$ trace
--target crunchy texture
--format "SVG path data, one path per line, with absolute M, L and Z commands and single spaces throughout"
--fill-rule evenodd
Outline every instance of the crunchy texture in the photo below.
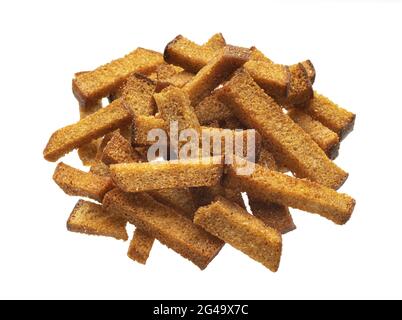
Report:
M 256 164 L 254 173 L 249 176 L 236 174 L 236 165 L 232 165 L 228 166 L 227 173 L 223 184 L 227 187 L 245 192 L 254 198 L 263 201 L 273 202 L 313 213 L 316 213 L 338 224 L 344 224 L 349 220 L 353 211 L 355 204 L 355 200 L 346 194 L 338 193 L 332 189 L 311 181 L 304 179 L 299 179 L 277 172 L 268 169 Z
M 220 98 L 226 105 L 230 106 L 235 115 L 244 123 L 249 127 L 255 128 L 261 135 L 269 146 L 269 150 L 287 167 L 300 178 L 307 178 L 332 188 L 338 188 L 344 183 L 349 175 L 330 161 L 322 149 L 312 140 L 310 136 L 306 133 L 287 116 L 283 112 L 279 105 L 260 88 L 245 70 L 239 70 L 220 90 Z
M 73 92 L 77 99 L 82 102 L 97 100 L 106 97 L 118 88 L 132 73 L 149 73 L 155 70 L 159 65 L 163 63 L 163 58 L 161 54 L 157 52 L 141 48 L 138 48 L 124 57 L 113 61 L 98 68 L 92 71 L 78 74 L 73 81 Z
M 142 193 L 131 194 L 125 193 L 118 189 L 114 189 L 105 196 L 103 203 L 106 209 L 111 212 L 127 219 L 128 221 L 158 240 L 195 264 L 201 269 L 205 269 L 223 247 L 224 243 L 197 226 L 189 219 L 172 209 L 156 201 L 149 195 Z
M 194 107 L 195 112 L 201 125 L 205 125 L 209 124 L 214 121 L 221 121 L 233 117 L 233 114 L 229 107 L 228 107 L 218 99 L 216 92 L 212 92 L 209 96 L 205 97 L 202 101 L 195 106 Z
M 240 67 L 249 60 L 250 53 L 248 49 L 231 46 L 226 46 L 221 53 L 214 58 L 194 76 L 195 77 L 182 88 L 188 95 L 192 105 L 195 106 L 211 93 L 214 89 L 232 74 L 236 69 Z
M 129 141 L 122 136 L 119 132 L 115 132 L 110 140 L 107 144 L 103 151 L 102 158 L 103 162 L 108 165 L 112 164 L 121 163 L 138 162 L 142 160 L 141 155 L 136 152 L 132 147 Z
M 139 163 L 117 164 L 109 166 L 114 181 L 121 189 L 127 192 L 137 192 L 164 189 L 203 186 L 211 186 L 219 183 L 222 175 L 222 164 L 221 157 L 213 157 L 209 158 L 203 158 L 200 160 L 196 159 L 183 161 L 170 161 L 147 163 Z
M 330 159 L 334 159 L 338 156 L 340 143 L 339 138 L 337 134 L 326 127 L 320 122 L 315 120 L 310 116 L 306 113 L 301 110 L 296 108 L 292 108 L 287 113 L 290 118 L 297 124 L 307 133 L 311 136 L 311 137 L 327 155 Z
M 57 166 L 54 173 L 53 178 L 57 185 L 67 194 L 73 196 L 78 196 L 87 197 L 95 200 L 101 202 L 105 194 L 113 188 L 114 188 L 114 184 L 110 178 L 102 176 L 98 176 L 92 173 L 84 172 L 60 162 Z
M 128 240 L 128 236 L 126 230 L 126 226 L 127 222 L 124 218 L 117 216 L 106 211 L 101 205 L 82 200 L 79 200 L 73 210 L 67 222 L 67 228 L 69 231 L 93 235 L 112 237 L 118 240 Z
M 282 249 L 282 241 L 281 234 L 276 230 L 267 226 L 257 218 L 251 215 L 238 205 L 223 198 L 218 198 L 217 201 L 208 206 L 199 208 L 195 215 L 194 222 L 199 225 L 212 234 L 236 248 L 262 264 L 273 272 L 277 271 L 279 266 Z
M 92 141 L 105 135 L 106 133 L 111 132 L 118 128 L 128 124 L 131 120 L 131 115 L 122 104 L 120 100 L 116 100 L 106 107 L 90 115 L 76 123 L 65 127 L 54 132 L 50 138 L 48 143 L 43 153 L 46 160 L 51 161 L 55 161 L 67 153 Z
M 127 255 L 130 259 L 145 265 L 148 259 L 154 243 L 155 238 L 149 235 L 144 231 L 137 228 L 134 232 L 133 237 L 130 243 Z

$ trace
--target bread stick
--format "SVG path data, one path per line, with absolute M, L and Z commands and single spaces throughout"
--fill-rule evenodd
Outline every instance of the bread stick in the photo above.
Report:
M 263 201 L 273 202 L 313 213 L 316 213 L 338 224 L 345 224 L 350 218 L 355 205 L 355 200 L 346 194 L 338 193 L 332 189 L 311 181 L 304 179 L 299 179 L 277 172 L 267 169 L 257 164 L 255 166 L 255 172 L 251 175 L 236 175 L 236 164 L 228 166 L 227 173 L 224 180 L 224 185 L 229 188 L 246 192 L 253 198 Z
M 129 110 L 131 111 L 134 116 L 143 115 L 147 116 L 156 114 L 156 106 L 153 97 L 156 87 L 156 83 L 145 76 L 138 74 L 132 74 L 128 79 L 124 86 L 122 88 L 121 97 L 123 105 Z
M 101 205 L 82 200 L 79 200 L 73 210 L 67 222 L 67 229 L 72 232 L 84 233 L 85 234 L 112 237 L 118 240 L 128 240 L 128 236 L 126 230 L 127 221 L 123 218 L 112 214 L 103 209 Z
M 274 229 L 265 225 L 258 219 L 250 214 L 239 206 L 223 198 L 218 198 L 217 201 L 208 206 L 199 208 L 196 213 L 193 222 L 199 225 L 212 234 L 219 238 L 246 254 L 253 259 L 259 262 L 272 271 L 276 272 L 279 266 L 282 248 L 282 239 L 280 233 Z
M 132 240 L 131 240 L 127 255 L 131 259 L 135 261 L 145 265 L 148 259 L 154 243 L 155 238 L 149 235 L 143 230 L 137 228 L 134 232 Z
M 304 60 L 306 61 L 302 61 L 301 63 L 305 69 L 307 73 L 307 75 L 312 85 L 313 83 L 314 85 L 316 74 L 315 68 L 314 66 L 310 60 Z
M 212 50 L 217 51 L 224 48 L 226 45 L 226 41 L 223 36 L 222 33 L 216 33 L 205 43 L 201 46 L 204 48 L 206 48 Z
M 157 52 L 141 48 L 138 48 L 126 56 L 99 67 L 92 71 L 85 73 L 78 74 L 73 81 L 73 92 L 77 99 L 82 102 L 97 100 L 106 97 L 118 88 L 132 73 L 141 73 L 145 74 L 154 71 L 159 65 L 163 63 L 163 58 L 161 54 Z
M 118 128 L 129 124 L 131 120 L 131 115 L 122 104 L 120 100 L 116 100 L 106 107 L 101 109 L 98 111 L 76 123 L 60 129 L 53 133 L 44 151 L 44 158 L 49 161 L 56 161 L 61 157 L 74 149 L 82 146 Z
M 176 87 L 181 88 L 194 77 L 194 74 L 186 71 L 179 67 L 172 65 L 168 64 L 164 64 L 159 66 L 157 70 L 157 86 L 156 91 L 159 92 L 170 85 L 172 85 Z
M 300 107 L 304 112 L 308 114 L 314 119 L 321 122 L 325 126 L 339 135 L 340 140 L 343 140 L 353 129 L 355 121 L 356 115 L 340 107 L 326 97 L 316 92 L 315 91 L 313 99 L 312 99 L 304 105 Z
M 92 173 L 84 172 L 60 162 L 57 166 L 54 173 L 53 178 L 57 185 L 67 194 L 73 196 L 78 196 L 87 197 L 95 200 L 101 202 L 105 194 L 114 187 L 112 180 L 107 177 L 98 176 Z
M 169 161 L 150 163 L 139 163 L 119 164 L 111 165 L 110 170 L 114 181 L 123 191 L 130 192 L 136 192 L 175 188 L 193 187 L 202 186 L 211 186 L 219 183 L 222 175 L 222 166 L 221 157 L 213 157 L 209 158 L 175 161 Z
M 248 61 L 250 54 L 249 50 L 243 48 L 231 46 L 226 46 L 223 51 L 211 60 L 195 75 L 193 79 L 186 84 L 183 89 L 188 95 L 192 106 L 195 106 L 211 93 L 218 85 L 226 79 L 238 68 Z
M 194 110 L 199 121 L 201 125 L 206 125 L 214 121 L 221 121 L 233 117 L 232 111 L 223 103 L 219 100 L 216 93 L 212 92 L 209 96 L 205 97 L 200 103 L 194 106 Z
M 283 112 L 279 105 L 260 88 L 258 86 L 244 69 L 236 73 L 220 90 L 219 96 L 222 102 L 230 107 L 235 115 L 244 123 L 248 126 L 256 129 L 270 146 L 270 151 L 287 167 L 300 178 L 308 178 L 311 180 L 335 189 L 339 188 L 343 184 L 347 177 L 347 173 L 345 172 L 328 159 L 326 155 L 312 139 L 307 133 L 306 133 L 287 116 Z
M 223 247 L 224 243 L 197 226 L 189 219 L 178 213 L 174 210 L 156 201 L 149 195 L 142 193 L 129 194 L 115 188 L 107 194 L 104 199 L 103 204 L 108 211 L 126 218 L 128 221 L 144 231 L 181 255 L 194 263 L 201 269 L 205 269 Z
M 311 118 L 308 114 L 297 108 L 292 108 L 287 113 L 290 118 L 297 124 L 307 133 L 311 136 L 311 137 L 327 155 L 330 159 L 334 159 L 338 156 L 340 143 L 338 135 L 323 125 L 322 123 Z
M 133 120 L 132 137 L 132 143 L 136 146 L 147 146 L 152 145 L 155 141 L 148 141 L 148 132 L 153 129 L 157 129 L 168 130 L 165 122 L 163 119 L 152 116 L 138 116 Z
M 120 163 L 139 162 L 142 160 L 141 155 L 136 152 L 132 147 L 128 140 L 125 139 L 119 132 L 115 132 L 110 140 L 107 144 L 103 151 L 102 157 L 102 161 L 107 165 Z
M 183 213 L 184 215 L 192 220 L 196 209 L 193 199 L 192 193 L 189 188 L 177 188 L 173 189 L 163 189 L 155 191 L 150 191 L 149 194 L 158 201 L 163 204 L 171 207 L 180 213 Z

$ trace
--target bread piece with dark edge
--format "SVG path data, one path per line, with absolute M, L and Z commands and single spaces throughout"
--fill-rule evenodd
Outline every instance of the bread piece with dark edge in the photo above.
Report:
M 313 91 L 312 84 L 310 80 L 309 76 L 303 64 L 301 63 L 289 66 L 290 76 L 289 88 L 287 96 L 282 96 L 275 97 L 278 103 L 286 105 L 290 105 L 299 104 L 309 101 L 313 96 Z
M 165 189 L 204 186 L 211 186 L 219 183 L 222 175 L 223 166 L 221 157 L 213 157 L 209 158 L 205 158 L 188 160 L 145 163 L 128 163 L 111 165 L 110 170 L 114 181 L 123 191 L 130 192 L 138 192 Z
M 79 200 L 73 210 L 67 222 L 67 229 L 72 232 L 84 233 L 84 234 L 101 236 L 112 237 L 118 240 L 128 240 L 126 228 L 127 221 L 123 218 L 110 213 L 103 209 L 101 205 L 82 200 Z
M 53 133 L 43 153 L 46 160 L 51 161 L 57 161 L 58 159 L 74 149 L 82 146 L 114 130 L 129 124 L 132 118 L 130 112 L 122 105 L 121 100 L 116 100 L 106 107 L 99 110 L 76 123 L 60 129 Z
M 279 266 L 282 249 L 282 238 L 280 233 L 276 230 L 267 226 L 261 221 L 236 204 L 222 197 L 218 197 L 217 200 L 208 206 L 199 208 L 196 213 L 194 219 L 194 223 L 199 225 L 212 234 L 226 242 L 255 260 L 259 262 L 272 271 L 276 272 Z
M 156 91 L 159 92 L 170 85 L 181 88 L 195 76 L 191 73 L 184 70 L 180 67 L 168 64 L 164 64 L 158 67 L 157 72 Z
M 307 75 L 312 85 L 313 83 L 314 85 L 316 74 L 315 68 L 314 66 L 310 60 L 304 60 L 306 61 L 302 61 L 301 63 L 305 69 L 307 73 Z
M 135 151 L 132 147 L 128 140 L 123 137 L 117 130 L 107 144 L 103 151 L 102 157 L 102 161 L 107 165 L 119 163 L 140 162 L 142 161 L 142 156 Z
M 249 197 L 249 203 L 252 214 L 261 220 L 267 225 L 277 230 L 283 234 L 287 233 L 296 229 L 294 222 L 290 213 L 288 207 L 273 202 L 261 201 L 250 196 Z M 278 171 L 278 167 L 274 158 L 270 152 L 266 148 L 262 147 L 260 153 L 257 163 L 264 167 L 274 171 Z
M 165 61 L 171 64 L 179 66 L 188 71 L 192 73 L 196 73 L 208 63 L 221 49 L 216 50 L 216 49 L 206 46 L 201 46 L 180 35 L 167 44 L 164 51 L 164 57 Z
M 134 232 L 132 240 L 131 240 L 127 255 L 131 259 L 145 265 L 148 259 L 154 243 L 155 238 L 149 235 L 143 230 L 137 228 Z
M 183 89 L 188 95 L 192 106 L 197 105 L 203 99 L 209 95 L 214 89 L 231 75 L 236 69 L 240 67 L 249 60 L 250 54 L 249 49 L 242 48 L 228 45 L 222 50 L 223 51 L 211 60 L 195 75 L 193 79 L 186 84 Z
M 250 48 L 251 54 L 250 60 L 261 61 L 267 62 L 269 63 L 273 63 L 273 61 L 264 55 L 264 53 L 260 51 L 260 50 L 253 46 L 253 47 Z
M 307 133 L 311 136 L 311 137 L 320 147 L 327 155 L 330 159 L 334 159 L 338 156 L 339 152 L 340 143 L 339 138 L 337 134 L 326 127 L 320 122 L 315 120 L 310 116 L 308 114 L 297 108 L 293 108 L 288 111 L 287 115 Z
M 148 116 L 156 114 L 156 106 L 153 97 L 156 87 L 156 82 L 151 80 L 145 76 L 138 74 L 132 74 L 127 80 L 125 84 L 122 88 L 121 98 L 123 104 L 127 109 L 131 111 L 134 116 L 143 115 Z
M 163 56 L 157 52 L 141 48 L 138 48 L 122 58 L 115 60 L 92 71 L 85 73 L 78 74 L 73 81 L 73 92 L 76 98 L 81 102 L 92 101 L 106 97 L 117 89 L 133 73 L 140 73 L 145 74 L 154 71 L 159 65 L 163 63 Z
M 306 178 L 332 188 L 337 189 L 344 183 L 347 178 L 348 174 L 331 162 L 323 151 L 312 139 L 309 135 L 305 132 L 286 115 L 283 112 L 280 106 L 259 87 L 245 70 L 241 68 L 219 91 L 219 97 L 221 101 L 230 107 L 239 120 L 249 127 L 254 128 L 259 132 L 269 147 L 269 151 L 287 167 L 300 178 Z
M 260 87 L 264 89 L 267 94 L 274 97 L 285 97 L 287 96 L 290 83 L 290 72 L 288 67 L 286 66 L 269 62 L 257 60 L 251 60 L 244 64 L 244 69 L 251 75 L 254 80 Z
M 85 172 L 67 165 L 61 162 L 57 166 L 53 175 L 53 179 L 60 188 L 67 194 L 73 196 L 79 196 L 91 198 L 101 203 L 104 195 L 114 187 L 113 181 L 109 177 L 99 176 L 89 172 Z
M 199 207 L 205 206 L 210 204 L 214 201 L 217 196 L 221 196 L 224 197 L 230 201 L 236 203 L 243 208 L 246 208 L 241 192 L 236 191 L 231 189 L 225 188 L 220 184 L 210 187 L 196 187 L 191 189 L 193 198 L 195 204 Z M 195 210 L 193 214 L 194 216 Z
M 161 92 L 153 95 L 155 100 L 162 119 L 169 125 L 173 121 L 178 121 L 178 127 L 179 131 L 186 129 L 192 129 L 200 131 L 200 125 L 194 110 L 191 105 L 189 98 L 186 92 L 182 89 L 170 86 L 161 91 Z
M 268 169 L 256 164 L 253 174 L 249 175 L 240 175 L 236 174 L 236 169 L 237 163 L 227 166 L 227 172 L 224 179 L 224 185 L 229 188 L 243 192 L 247 192 L 249 196 L 262 201 L 274 202 L 280 204 L 313 213 L 316 213 L 340 225 L 345 224 L 350 218 L 355 205 L 355 200 L 348 195 L 339 193 L 332 189 L 306 179 L 299 179 Z
M 143 193 L 134 193 L 136 194 L 125 193 L 118 189 L 114 189 L 107 194 L 104 199 L 103 204 L 106 210 L 123 217 L 128 221 L 144 231 L 181 255 L 191 261 L 201 269 L 205 269 L 208 265 L 220 251 L 224 244 L 222 241 L 211 235 L 195 224 L 189 219 L 172 209 L 158 202 L 148 195 Z
M 205 125 L 210 123 L 214 121 L 221 121 L 233 117 L 233 114 L 230 108 L 228 107 L 218 99 L 216 92 L 212 92 L 209 96 L 205 97 L 201 102 L 194 106 L 194 110 L 201 125 Z
M 356 115 L 339 106 L 326 97 L 316 92 L 315 92 L 313 97 L 310 101 L 303 105 L 299 106 L 304 112 L 308 114 L 314 119 L 320 121 L 323 125 L 327 127 L 331 130 L 338 134 L 340 140 L 343 140 L 353 129 L 355 121 Z

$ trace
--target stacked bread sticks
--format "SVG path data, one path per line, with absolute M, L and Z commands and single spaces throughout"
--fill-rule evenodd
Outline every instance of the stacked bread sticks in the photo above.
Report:
M 66 194 L 91 199 L 92 201 L 80 199 L 68 219 L 67 227 L 70 231 L 128 240 L 126 226 L 128 222 L 136 227 L 128 249 L 128 257 L 140 263 L 146 263 L 156 239 L 202 269 L 207 267 L 226 243 L 241 251 L 274 272 L 278 270 L 282 249 L 282 235 L 295 229 L 289 207 L 321 215 L 337 224 L 344 224 L 350 219 L 356 201 L 349 196 L 336 191 L 346 180 L 349 175 L 332 161 L 338 156 L 340 142 L 353 128 L 355 116 L 312 89 L 316 73 L 313 65 L 309 60 L 288 66 L 275 63 L 256 48 L 245 48 L 228 45 L 221 34 L 214 34 L 204 45 L 199 45 L 182 36 L 177 37 L 168 43 L 163 54 L 140 47 L 122 58 L 115 60 L 92 71 L 76 73 L 73 82 L 73 92 L 79 103 L 80 120 L 53 133 L 44 151 L 44 159 L 54 162 L 76 148 L 84 165 L 91 167 L 85 172 L 59 161 L 53 179 Z M 167 130 L 172 122 L 176 123 L 179 131 L 190 129 L 206 132 L 212 137 L 230 134 L 232 140 L 241 133 L 243 138 L 249 134 L 255 136 L 255 156 L 252 173 L 240 174 L 240 167 L 251 160 L 236 153 L 231 162 L 226 161 L 227 153 L 217 156 L 212 150 L 187 160 L 176 160 L 170 154 L 163 154 L 156 160 L 147 156 L 155 141 L 150 141 L 149 132 L 153 129 Z M 109 105 L 102 107 L 100 99 L 109 98 Z M 247 194 L 249 208 L 243 201 Z M 165 142 L 169 148 L 172 140 Z

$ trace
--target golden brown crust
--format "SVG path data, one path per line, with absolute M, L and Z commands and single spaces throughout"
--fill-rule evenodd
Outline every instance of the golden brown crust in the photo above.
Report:
M 356 115 L 340 107 L 326 97 L 316 92 L 315 92 L 313 98 L 307 103 L 301 106 L 302 110 L 313 118 L 320 122 L 331 130 L 338 134 L 340 140 L 343 140 L 353 129 L 355 121 Z
M 124 191 L 129 192 L 138 192 L 165 189 L 204 186 L 211 186 L 219 183 L 222 175 L 222 166 L 221 157 L 213 157 L 209 158 L 204 158 L 200 160 L 196 159 L 183 161 L 170 161 L 147 163 L 139 163 L 117 164 L 109 166 L 114 182 Z
M 217 201 L 208 206 L 199 208 L 195 214 L 194 223 L 199 225 L 212 234 L 219 238 L 246 254 L 253 259 L 259 262 L 272 271 L 276 272 L 279 266 L 282 249 L 282 239 L 280 233 L 274 229 L 263 224 L 260 220 L 253 216 L 236 204 L 220 197 Z
M 127 255 L 131 259 L 135 261 L 145 265 L 148 259 L 154 243 L 155 238 L 149 235 L 144 231 L 137 228 L 134 232 L 132 240 L 131 240 Z
M 102 158 L 103 162 L 108 165 L 112 164 L 121 163 L 138 162 L 142 160 L 142 158 L 132 147 L 128 140 L 123 137 L 119 132 L 115 132 L 110 140 L 107 144 L 103 151 Z
M 212 92 L 209 96 L 206 97 L 199 103 L 193 108 L 199 121 L 201 125 L 205 125 L 210 123 L 214 121 L 220 121 L 228 119 L 233 117 L 233 114 L 229 107 L 228 107 L 218 99 L 216 92 Z
M 261 61 L 263 61 L 269 63 L 273 63 L 273 61 L 269 59 L 269 58 L 265 56 L 263 52 L 260 51 L 260 50 L 253 46 L 253 47 L 250 48 L 251 54 L 250 60 Z
M 78 100 L 84 103 L 87 101 L 94 101 L 106 97 L 117 89 L 132 73 L 148 73 L 154 71 L 159 65 L 163 63 L 163 58 L 161 54 L 157 52 L 141 48 L 138 48 L 126 56 L 99 67 L 91 72 L 77 74 L 73 82 L 73 92 Z
M 118 128 L 128 124 L 131 120 L 131 115 L 122 104 L 120 100 L 116 100 L 111 104 L 74 124 L 70 125 L 58 130 L 52 134 L 46 147 L 43 153 L 46 160 L 51 161 L 56 161 L 61 157 L 74 149 L 82 146 Z
M 260 87 L 264 89 L 267 94 L 273 97 L 287 97 L 290 84 L 290 72 L 288 67 L 286 66 L 269 62 L 257 60 L 250 60 L 244 65 L 244 69 L 251 75 L 254 80 Z
M 169 206 L 173 208 L 180 213 L 182 213 L 190 219 L 192 220 L 196 209 L 193 199 L 192 194 L 189 188 L 183 188 L 179 189 L 175 188 L 176 189 L 163 189 L 155 191 L 150 191 L 149 194 L 158 201 L 163 204 Z
M 311 136 L 311 137 L 327 155 L 330 159 L 334 159 L 338 156 L 340 143 L 339 138 L 337 134 L 326 127 L 320 122 L 313 119 L 307 114 L 301 110 L 296 108 L 292 108 L 288 111 L 287 115 L 307 133 Z
M 84 172 L 60 162 L 57 166 L 54 173 L 53 178 L 57 185 L 68 195 L 87 197 L 95 200 L 101 202 L 105 194 L 112 189 L 114 185 L 111 179 L 107 177 L 98 176 L 92 173 Z
M 214 89 L 232 74 L 236 69 L 240 67 L 249 60 L 250 54 L 249 49 L 231 46 L 226 46 L 221 53 L 215 57 L 195 75 L 193 79 L 184 86 L 183 89 L 188 95 L 192 106 L 195 106 L 211 93 Z
M 315 68 L 314 66 L 310 60 L 306 60 L 302 62 L 301 63 L 305 69 L 307 73 L 309 79 L 312 85 L 313 83 L 314 85 L 316 74 Z
M 156 111 L 156 106 L 153 97 L 156 87 L 156 83 L 147 77 L 143 75 L 139 74 L 132 74 L 128 79 L 125 84 L 122 88 L 121 97 L 122 102 L 125 107 L 132 112 L 133 116 L 143 115 L 147 116 L 154 115 Z
M 90 172 L 94 174 L 99 176 L 110 177 L 110 173 L 109 166 L 108 166 L 102 162 L 98 161 L 90 167 Z
M 152 116 L 138 116 L 133 120 L 132 133 L 132 144 L 136 146 L 147 146 L 152 145 L 155 141 L 149 141 L 147 136 L 149 131 L 153 129 L 158 129 L 167 130 L 165 120 Z
M 164 57 L 165 61 L 171 64 L 179 66 L 188 71 L 192 73 L 196 73 L 208 63 L 220 50 L 215 50 L 210 47 L 202 46 L 198 45 L 195 43 L 180 35 L 167 44 L 164 51 Z
M 338 224 L 344 224 L 349 220 L 353 211 L 355 204 L 355 200 L 346 194 L 338 193 L 334 190 L 306 179 L 299 179 L 277 172 L 267 169 L 257 164 L 253 174 L 249 176 L 236 174 L 236 165 L 229 165 L 224 180 L 224 186 L 245 192 L 250 196 L 261 201 L 273 202 L 313 213 L 316 213 Z
M 178 121 L 178 128 L 179 132 L 185 129 L 189 129 L 190 128 L 199 131 L 200 129 L 200 125 L 194 110 L 191 106 L 189 98 L 185 90 L 171 86 L 169 86 L 161 91 L 161 92 L 154 95 L 155 100 L 162 119 L 164 119 L 166 124 L 169 124 L 174 121 Z
M 128 221 L 169 247 L 198 266 L 201 269 L 205 269 L 223 247 L 224 243 L 197 226 L 189 219 L 178 213 L 172 209 L 156 201 L 151 197 L 143 193 L 127 194 L 115 188 L 105 196 L 103 204 L 107 210 L 115 214 L 125 217 Z
M 327 186 L 337 189 L 343 184 L 347 177 L 347 173 L 335 165 L 309 136 L 284 113 L 279 105 L 260 88 L 258 86 L 244 69 L 237 72 L 219 91 L 219 96 L 222 102 L 229 106 L 237 117 L 239 119 L 249 127 L 255 128 L 261 135 L 269 147 L 269 151 L 287 167 L 300 178 L 307 178 Z
M 102 206 L 94 203 L 82 200 L 79 200 L 73 210 L 67 222 L 67 229 L 72 232 L 84 233 L 84 234 L 101 236 L 112 237 L 118 240 L 128 240 L 128 236 L 126 230 L 126 219 L 114 215 L 104 210 Z
M 203 47 L 212 50 L 216 51 L 221 49 L 226 46 L 226 41 L 222 34 L 223 33 L 216 33 L 205 43 L 201 46 Z
M 215 199 L 219 196 L 223 197 L 237 204 L 243 208 L 246 208 L 241 192 L 234 190 L 226 188 L 220 184 L 214 186 L 208 187 L 199 187 L 191 188 L 192 195 L 195 205 L 196 203 L 197 208 L 211 204 Z
M 307 72 L 305 68 L 302 63 L 298 63 L 289 67 L 290 75 L 290 79 L 289 88 L 287 96 L 283 97 L 275 97 L 280 104 L 289 105 L 300 104 L 309 101 L 313 96 L 313 90 L 312 85 Z

